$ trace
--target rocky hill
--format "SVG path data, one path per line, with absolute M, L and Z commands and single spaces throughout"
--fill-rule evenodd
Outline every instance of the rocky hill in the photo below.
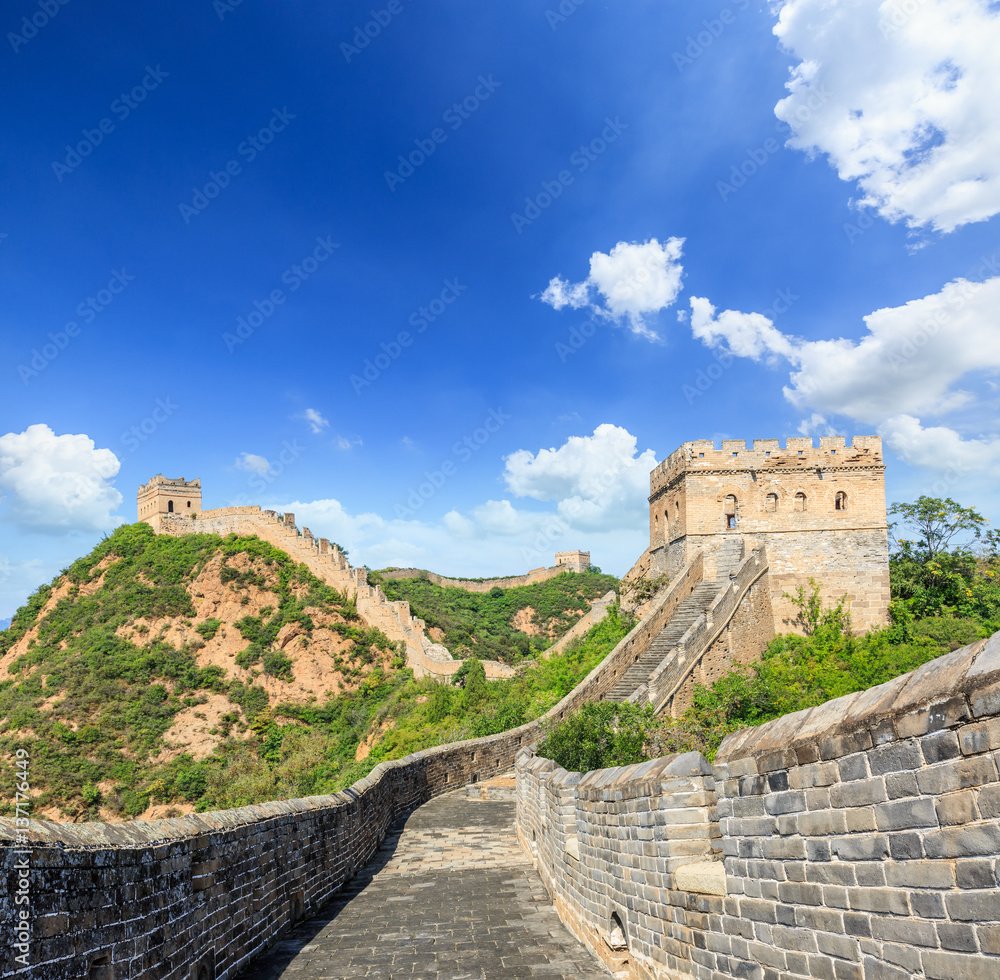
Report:
M 196 535 L 179 538 L 157 536 L 143 523 L 121 528 L 49 586 L 39 590 L 0 635 L 0 753 L 8 757 L 18 747 L 29 749 L 37 791 L 36 816 L 49 818 L 160 815 L 154 799 L 177 796 L 182 811 L 204 782 L 184 774 L 233 739 L 252 737 L 252 727 L 278 703 L 304 708 L 380 683 L 405 666 L 394 643 L 359 620 L 353 604 L 274 547 L 258 539 Z M 147 791 L 159 779 L 162 792 Z
M 48 586 L 38 589 L 0 636 L 0 811 L 8 815 L 14 794 L 12 757 L 19 748 L 29 751 L 34 816 L 54 820 L 149 818 L 333 791 L 352 783 L 383 758 L 394 758 L 428 745 L 504 729 L 539 714 L 565 693 L 613 647 L 630 625 L 613 616 L 592 639 L 507 681 L 487 682 L 482 667 L 470 661 L 450 685 L 428 677 L 415 682 L 401 647 L 359 617 L 355 601 L 323 581 L 276 546 L 253 536 L 158 535 L 142 523 L 122 527 Z M 577 619 L 611 577 L 567 575 L 574 583 L 557 588 L 538 626 L 523 596 L 481 595 L 482 610 L 463 609 L 460 625 L 468 642 L 456 655 L 503 653 L 510 663 L 539 645 Z

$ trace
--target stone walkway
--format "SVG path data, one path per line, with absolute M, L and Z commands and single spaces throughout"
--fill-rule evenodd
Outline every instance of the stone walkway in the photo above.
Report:
M 420 808 L 392 831 L 372 860 L 317 917 L 301 923 L 241 975 L 241 980 L 338 980 L 363 977 L 444 980 L 606 980 L 610 975 L 561 924 L 539 877 L 520 848 L 514 830 L 515 803 L 467 799 L 464 790 L 442 796 Z

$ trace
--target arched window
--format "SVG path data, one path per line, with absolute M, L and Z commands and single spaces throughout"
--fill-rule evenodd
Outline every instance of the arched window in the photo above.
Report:
M 847 508 L 847 497 L 846 492 L 840 491 L 835 494 L 835 510 L 840 511 L 845 511 Z
M 765 500 L 765 511 L 769 513 L 775 513 L 778 508 L 778 498 L 776 493 L 767 493 Z
M 191 501 L 188 501 L 187 503 L 187 507 L 190 508 L 191 508 Z
M 730 494 L 726 496 L 724 503 L 725 526 L 728 530 L 735 528 L 737 523 L 737 504 L 735 496 Z
M 801 491 L 795 494 L 794 503 L 794 509 L 803 513 L 806 509 L 806 495 Z
M 168 512 L 173 514 L 174 510 L 174 505 L 172 500 L 168 501 Z

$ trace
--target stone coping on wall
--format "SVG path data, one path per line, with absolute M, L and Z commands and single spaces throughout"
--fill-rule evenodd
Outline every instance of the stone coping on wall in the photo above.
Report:
M 723 742 L 716 756 L 716 763 L 728 763 L 732 773 L 736 771 L 738 761 L 745 760 L 744 769 L 764 772 L 817 761 L 834 759 L 888 742 L 912 737 L 1000 713 L 1000 633 L 929 662 L 911 672 L 867 690 L 851 694 L 785 716 L 768 723 L 731 734 Z

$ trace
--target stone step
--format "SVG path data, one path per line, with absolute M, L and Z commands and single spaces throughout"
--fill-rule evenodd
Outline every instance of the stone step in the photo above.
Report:
M 672 617 L 637 661 L 628 669 L 608 695 L 608 700 L 623 701 L 644 684 L 648 683 L 651 676 L 663 661 L 678 644 L 690 627 L 703 615 L 721 587 L 718 582 L 701 582 L 689 596 L 680 602 Z

